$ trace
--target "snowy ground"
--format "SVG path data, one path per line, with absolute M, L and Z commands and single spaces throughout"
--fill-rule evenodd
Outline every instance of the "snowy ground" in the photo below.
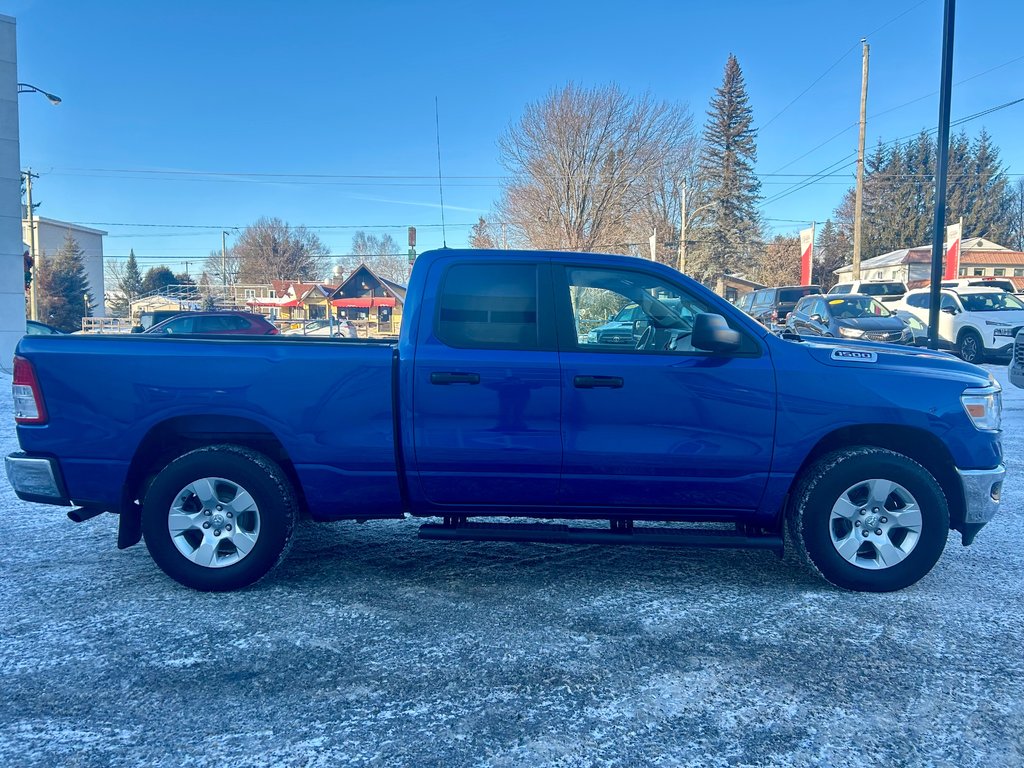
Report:
M 177 586 L 158 571 L 142 546 L 118 553 L 112 515 L 76 526 L 60 510 L 21 503 L 0 481 L 0 619 L 0 766 L 268 765 L 553 766 L 651 765 L 1018 766 L 1024 764 L 1024 394 L 1005 383 L 1005 369 L 993 368 L 1004 385 L 1007 465 L 1003 510 L 968 549 L 953 534 L 940 564 L 923 582 L 898 594 L 870 595 L 839 592 L 764 553 L 498 544 L 449 544 L 418 541 L 415 521 L 304 527 L 287 563 L 255 588 L 233 595 L 198 594 Z M 0 416 L 0 450 L 16 448 L 11 418 Z

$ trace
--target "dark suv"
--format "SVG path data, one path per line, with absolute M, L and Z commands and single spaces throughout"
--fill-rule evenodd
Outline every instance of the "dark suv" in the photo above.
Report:
M 760 289 L 754 292 L 749 308 L 745 310 L 749 315 L 760 322 L 771 330 L 781 329 L 785 324 L 787 316 L 793 309 L 798 301 L 805 296 L 822 293 L 820 286 L 814 285 L 807 286 L 788 286 Z

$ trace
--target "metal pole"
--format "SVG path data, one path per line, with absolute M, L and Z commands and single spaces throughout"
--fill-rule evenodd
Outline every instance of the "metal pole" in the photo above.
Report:
M 40 272 L 40 267 L 36 262 L 36 250 L 35 246 L 36 240 L 32 193 L 32 180 L 34 176 L 29 168 L 26 172 L 26 183 L 27 215 L 30 229 L 29 236 L 29 256 L 32 264 L 30 278 L 30 319 L 38 321 L 38 303 L 37 284 Z
M 226 299 L 227 276 L 226 271 L 226 232 L 222 230 L 222 283 L 224 288 L 225 298 Z
M 863 192 L 865 142 L 866 130 L 866 104 L 868 84 L 868 67 L 869 47 L 865 39 L 862 39 L 863 50 L 862 55 L 862 88 L 861 93 L 858 150 L 855 201 L 852 278 L 858 281 L 861 277 L 860 269 L 861 259 L 861 239 Z
M 501 225 L 502 239 L 502 249 L 508 249 L 507 240 L 507 223 L 502 221 Z
M 935 211 L 933 233 L 929 312 L 929 348 L 938 350 L 944 231 L 948 163 L 949 147 L 950 108 L 955 12 L 955 0 L 945 0 L 939 110 Z
M 678 251 L 678 271 L 685 274 L 686 250 L 686 187 L 684 183 L 681 189 L 681 216 L 680 239 Z

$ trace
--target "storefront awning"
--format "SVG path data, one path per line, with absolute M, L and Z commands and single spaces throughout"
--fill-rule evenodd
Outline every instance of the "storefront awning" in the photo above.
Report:
M 300 301 L 296 299 L 284 301 L 276 301 L 272 299 L 262 300 L 254 299 L 250 299 L 246 301 L 247 306 L 259 307 L 282 308 L 290 308 L 300 306 Z
M 338 308 L 360 308 L 383 307 L 394 307 L 396 303 L 395 297 L 365 297 L 361 298 L 344 298 L 332 300 L 331 305 Z

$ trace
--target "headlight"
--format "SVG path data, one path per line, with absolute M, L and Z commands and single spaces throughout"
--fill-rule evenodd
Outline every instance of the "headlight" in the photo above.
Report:
M 840 327 L 839 330 L 840 335 L 847 338 L 860 338 L 864 336 L 864 331 L 860 329 L 844 327 Z
M 978 389 L 966 389 L 960 397 L 965 411 L 978 430 L 995 431 L 1000 430 L 1002 409 L 1001 387 L 996 383 L 995 385 Z
M 994 336 L 1008 337 L 1012 337 L 1014 335 L 1012 326 L 1005 325 L 1007 326 L 1000 326 L 995 328 L 993 332 Z
M 598 332 L 595 330 L 591 330 L 587 336 L 588 342 L 594 343 L 598 341 Z

